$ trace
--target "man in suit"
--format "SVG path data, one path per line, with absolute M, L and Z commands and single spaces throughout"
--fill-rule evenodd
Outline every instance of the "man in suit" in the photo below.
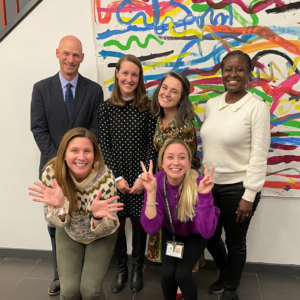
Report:
M 100 85 L 82 76 L 78 72 L 79 66 L 83 62 L 84 56 L 81 43 L 75 36 L 65 36 L 60 42 L 59 47 L 56 51 L 56 56 L 59 60 L 60 72 L 53 76 L 38 82 L 34 85 L 33 89 L 31 105 L 31 130 L 41 153 L 40 161 L 39 174 L 41 179 L 42 170 L 46 163 L 57 155 L 57 151 L 61 140 L 65 133 L 72 128 L 83 127 L 90 129 L 98 138 L 98 108 L 103 99 L 103 92 Z M 50 285 L 48 291 L 49 295 L 55 295 L 60 293 L 60 288 L 59 279 L 57 271 L 55 233 L 55 228 L 47 227 L 51 238 L 54 266 L 54 280 Z

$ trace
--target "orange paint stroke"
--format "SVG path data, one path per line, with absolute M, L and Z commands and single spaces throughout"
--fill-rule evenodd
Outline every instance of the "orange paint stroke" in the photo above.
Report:
M 94 19 L 95 23 L 108 24 L 111 20 L 111 14 L 116 12 L 118 6 L 124 1 L 113 1 L 112 3 L 108 4 L 106 8 L 101 7 L 101 0 L 95 0 L 93 5 L 94 9 Z M 153 17 L 153 11 L 152 6 L 142 1 L 132 0 L 132 4 L 126 5 L 123 9 L 122 7 L 122 12 L 131 12 L 144 11 L 149 17 Z M 169 1 L 159 2 L 160 10 L 160 16 L 163 17 L 163 16 L 177 8 L 176 6 L 170 6 Z M 182 4 L 186 0 L 179 0 L 175 2 Z M 105 13 L 103 18 L 102 14 Z
M 271 29 L 265 26 L 260 26 L 238 27 L 230 27 L 225 25 L 223 26 L 220 25 L 216 26 L 210 25 L 208 25 L 203 28 L 205 31 L 205 27 L 209 27 L 213 32 L 238 34 L 243 35 L 251 34 L 252 33 L 264 38 L 270 42 L 278 45 L 283 48 L 289 52 L 294 54 L 298 56 L 300 55 L 300 48 L 298 44 L 293 41 L 289 41 L 282 38 L 278 35 L 274 33 Z
M 264 188 L 268 188 L 279 189 L 284 190 L 286 187 L 287 186 L 291 189 L 299 190 L 300 188 L 300 182 L 291 183 L 287 182 L 271 181 L 266 181 L 264 185 Z
M 272 42 L 261 42 L 253 45 L 242 46 L 240 49 L 242 51 L 248 54 L 259 51 L 265 49 L 277 48 L 280 47 L 279 45 Z M 300 47 L 300 41 L 296 40 L 288 40 L 288 42 L 290 42 L 296 45 L 298 46 L 296 47 Z

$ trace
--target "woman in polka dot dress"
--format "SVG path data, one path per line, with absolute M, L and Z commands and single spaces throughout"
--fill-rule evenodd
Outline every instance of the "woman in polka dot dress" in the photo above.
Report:
M 140 291 L 143 287 L 142 268 L 144 257 L 147 236 L 140 223 L 140 212 L 143 206 L 144 191 L 140 175 L 142 172 L 140 161 L 148 166 L 150 159 L 156 161 L 157 152 L 153 146 L 153 139 L 156 123 L 156 118 L 152 117 L 149 110 L 150 103 L 145 90 L 142 66 L 138 58 L 132 55 L 125 55 L 118 62 L 116 66 L 114 88 L 110 99 L 100 105 L 99 114 L 99 144 L 107 166 L 112 170 L 116 179 L 116 184 L 120 198 L 120 202 L 124 203 L 124 210 L 118 214 L 120 222 L 117 241 L 114 252 L 117 268 L 117 274 L 111 286 L 112 292 L 117 293 L 121 291 L 128 276 L 127 259 L 127 246 L 125 232 L 125 227 L 126 217 L 131 219 L 133 232 L 132 245 L 132 268 L 130 288 L 135 293 Z

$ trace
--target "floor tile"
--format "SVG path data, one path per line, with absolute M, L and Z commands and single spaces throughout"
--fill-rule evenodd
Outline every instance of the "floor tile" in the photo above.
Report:
M 106 292 L 109 300 L 129 300 L 133 299 L 134 295 L 135 295 L 130 289 L 129 285 L 125 285 L 123 290 L 119 293 L 112 293 L 111 290 L 111 284 L 107 283 L 103 283 L 103 288 Z M 52 300 L 52 298 L 48 300 Z M 136 299 L 135 297 L 134 299 Z M 156 300 L 158 300 L 157 298 Z
M 0 297 L 5 297 L 16 285 L 30 270 L 37 262 L 33 261 L 24 261 L 8 260 L 4 260 L 0 265 Z
M 238 291 L 241 300 L 261 300 L 261 295 L 257 275 L 253 274 L 243 274 L 242 276 L 240 285 Z
M 42 259 L 32 268 L 28 274 L 26 274 L 26 278 L 43 278 L 52 279 L 53 281 L 54 275 L 53 264 L 53 260 L 50 260 Z
M 5 300 L 25 300 L 23 299 L 38 300 L 44 299 L 47 297 L 47 293 L 48 287 L 51 282 L 51 280 L 47 279 L 37 279 L 23 278 L 17 285 L 5 298 Z
M 263 299 L 264 300 L 299 300 L 299 297 L 297 296 L 293 297 L 289 296 L 271 295 L 262 295 Z
M 200 300 L 218 300 L 218 295 L 214 294 L 208 292 L 208 289 L 198 289 L 197 291 L 198 295 L 197 293 L 197 299 Z
M 208 287 L 214 282 L 218 279 L 218 272 L 217 270 L 213 270 L 199 269 L 199 272 L 194 273 L 192 274 L 194 281 L 197 286 L 198 289 L 208 290 Z
M 264 295 L 281 295 L 294 297 L 297 296 L 299 300 L 300 298 L 300 285 L 299 285 L 295 276 L 285 276 L 281 275 L 265 274 L 258 274 L 259 285 L 264 299 Z
M 163 294 L 162 292 L 161 283 L 157 281 L 152 281 L 146 280 L 148 281 L 144 281 L 144 285 L 143 288 L 140 292 L 135 294 L 134 300 L 154 300 L 152 299 L 159 300 L 164 300 Z M 123 298 L 122 300 L 125 299 L 127 298 Z
M 161 282 L 161 268 L 154 267 L 148 266 L 147 265 L 144 271 L 143 276 L 144 281 L 150 281 Z
M 40 260 L 40 258 L 29 258 L 31 257 L 27 258 L 29 257 L 24 258 L 20 257 L 6 257 L 5 260 L 10 260 L 25 261 L 36 261 L 36 262 Z
M 5 257 L 0 257 L 0 264 L 3 260 L 4 262 Z
M 42 300 L 60 300 L 60 295 L 53 296 L 49 296 L 49 295 L 44 299 Z

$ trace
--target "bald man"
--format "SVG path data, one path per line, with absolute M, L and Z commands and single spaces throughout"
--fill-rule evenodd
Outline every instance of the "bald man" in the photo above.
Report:
M 98 137 L 98 133 L 97 129 L 98 125 L 98 108 L 103 99 L 103 92 L 100 85 L 82 76 L 77 72 L 84 59 L 81 42 L 75 36 L 65 36 L 60 42 L 58 49 L 56 49 L 56 56 L 59 60 L 60 70 L 57 74 L 53 76 L 38 82 L 34 85 L 33 90 L 31 104 L 31 130 L 37 145 L 41 153 L 39 171 L 39 177 L 41 177 L 42 169 L 48 161 L 56 156 L 59 145 L 62 138 L 67 131 L 73 128 L 82 127 L 89 129 Z M 50 285 L 48 291 L 49 295 L 56 295 L 60 293 L 60 285 L 57 271 L 55 233 L 55 228 L 47 227 L 51 238 L 54 266 L 54 280 Z

